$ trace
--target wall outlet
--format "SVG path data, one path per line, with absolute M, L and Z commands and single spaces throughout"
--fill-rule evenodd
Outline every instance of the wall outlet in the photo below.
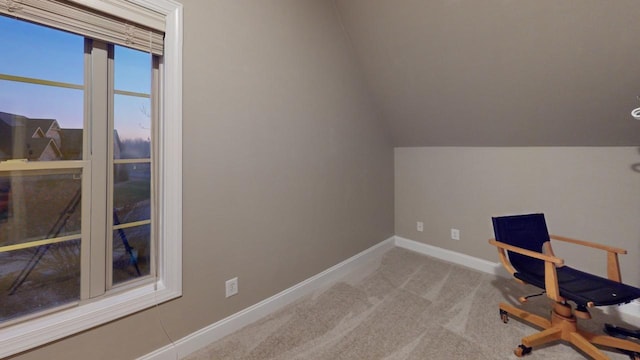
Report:
M 236 295 L 238 292 L 238 278 L 236 277 L 225 282 L 225 290 L 226 296 L 227 298 L 231 296 Z
M 422 232 L 424 231 L 424 223 L 422 222 L 417 222 L 417 226 L 416 224 L 417 231 Z
M 454 240 L 460 240 L 460 231 L 461 230 L 452 228 L 451 231 L 451 239 Z

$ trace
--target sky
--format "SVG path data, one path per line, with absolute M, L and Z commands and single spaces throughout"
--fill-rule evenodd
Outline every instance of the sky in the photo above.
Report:
M 3 51 L 0 55 L 0 74 L 27 77 L 83 85 L 84 47 L 84 37 L 34 24 L 0 15 L 0 47 Z M 35 118 L 52 118 L 57 120 L 62 128 L 83 128 L 83 90 L 72 89 L 0 80 L 0 111 Z M 115 64 L 114 84 L 116 89 L 149 94 L 151 86 L 150 54 L 116 45 L 114 54 Z M 121 95 L 116 95 L 114 102 L 114 122 L 121 139 L 150 138 L 150 120 L 148 114 L 150 107 L 150 99 Z

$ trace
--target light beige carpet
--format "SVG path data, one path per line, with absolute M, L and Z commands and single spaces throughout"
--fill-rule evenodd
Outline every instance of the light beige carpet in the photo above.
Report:
M 512 352 L 522 337 L 535 332 L 534 328 L 513 319 L 504 325 L 499 316 L 498 303 L 505 300 L 516 305 L 518 296 L 539 292 L 537 288 L 520 285 L 513 280 L 503 279 L 395 247 L 386 253 L 380 260 L 323 290 L 306 297 L 232 334 L 189 356 L 188 360 L 223 359 L 253 360 L 316 359 L 328 360 L 349 359 L 413 360 L 422 359 L 516 359 Z M 524 359 L 544 359 L 565 360 L 586 358 L 568 345 L 558 343 L 536 349 Z M 583 327 L 599 333 L 604 321 L 624 325 L 614 317 L 604 315 L 599 311 L 592 311 L 594 319 L 580 322 Z M 549 312 L 547 297 L 536 297 L 524 306 L 528 310 L 544 316 Z M 628 359 L 627 355 L 606 351 L 612 359 Z

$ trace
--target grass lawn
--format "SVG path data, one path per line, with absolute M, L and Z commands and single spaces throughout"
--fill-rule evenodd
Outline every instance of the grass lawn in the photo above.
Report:
M 150 180 L 130 180 L 114 184 L 114 207 L 119 208 L 134 204 L 146 200 L 150 199 Z

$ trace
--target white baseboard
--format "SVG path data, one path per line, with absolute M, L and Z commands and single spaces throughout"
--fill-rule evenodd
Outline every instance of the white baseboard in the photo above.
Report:
M 454 251 L 434 246 L 408 239 L 397 236 L 395 238 L 395 245 L 399 247 L 403 248 L 439 259 L 470 268 L 486 273 L 506 277 L 511 277 L 500 264 L 464 254 Z
M 500 264 L 457 252 L 429 245 L 405 238 L 394 236 L 294 286 L 256 304 L 178 340 L 174 344 L 168 345 L 141 357 L 136 360 L 172 360 L 181 359 L 219 339 L 236 331 L 276 311 L 286 305 L 346 275 L 351 271 L 382 254 L 395 246 L 467 267 L 489 274 L 506 277 L 511 277 Z M 640 302 L 636 301 L 632 303 L 610 309 L 610 312 L 617 310 L 621 320 L 634 325 L 640 325 Z
M 317 290 L 334 281 L 348 274 L 353 270 L 382 254 L 395 246 L 395 238 L 392 237 L 328 269 L 281 292 L 256 304 L 180 339 L 151 353 L 142 356 L 137 360 L 172 360 L 181 359 L 219 339 L 236 331 L 247 325 L 256 321 L 270 314 L 300 298 Z
M 416 241 L 396 236 L 395 241 L 396 246 L 460 265 L 490 274 L 510 278 L 512 277 L 500 264 L 453 251 L 418 242 Z M 640 302 L 636 300 L 630 303 L 619 306 L 605 307 L 604 312 L 611 313 L 617 312 L 621 320 L 640 327 Z

